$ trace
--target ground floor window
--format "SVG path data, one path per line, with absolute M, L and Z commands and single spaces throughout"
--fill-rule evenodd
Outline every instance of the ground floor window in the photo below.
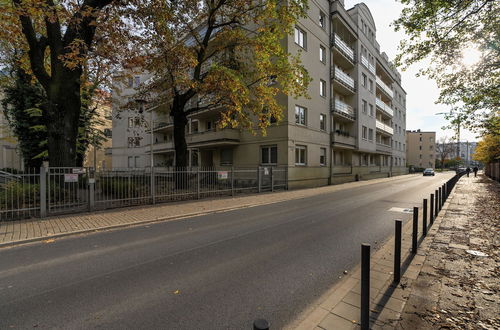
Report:
M 320 148 L 320 165 L 325 166 L 326 164 L 326 148 Z
M 221 149 L 220 154 L 220 162 L 221 166 L 225 166 L 232 165 L 233 163 L 233 149 L 229 148 L 225 149 Z
M 295 164 L 298 165 L 306 165 L 307 163 L 307 148 L 308 147 L 304 146 L 297 145 L 295 149 Z
M 277 163 L 277 146 L 275 145 L 270 145 L 268 146 L 262 146 L 261 149 L 261 164 L 264 165 L 276 165 Z
M 129 156 L 128 159 L 128 167 L 130 168 L 134 168 L 139 167 L 139 156 Z

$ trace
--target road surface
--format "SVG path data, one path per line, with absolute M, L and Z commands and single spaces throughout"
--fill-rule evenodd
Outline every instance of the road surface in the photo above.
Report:
M 361 242 L 368 242 L 375 246 L 393 234 L 395 218 L 410 219 L 408 214 L 389 211 L 392 207 L 408 208 L 417 206 L 452 175 L 437 173 L 435 177 L 403 176 L 391 181 L 367 185 L 301 199 L 161 223 L 58 239 L 52 243 L 37 243 L 0 249 L 0 329 L 52 328 L 69 329 L 250 329 L 254 318 L 264 318 L 270 321 L 273 330 L 287 325 L 331 287 L 342 273 L 359 262 Z

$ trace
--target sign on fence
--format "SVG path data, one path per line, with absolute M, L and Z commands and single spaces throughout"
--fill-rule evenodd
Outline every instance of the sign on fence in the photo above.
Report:
M 218 171 L 218 179 L 228 179 L 228 171 Z
M 71 183 L 78 182 L 78 174 L 71 174 L 66 173 L 65 175 L 64 173 L 64 182 L 67 183 Z
M 73 168 L 72 171 L 73 174 L 83 174 L 85 173 L 85 169 L 83 168 Z

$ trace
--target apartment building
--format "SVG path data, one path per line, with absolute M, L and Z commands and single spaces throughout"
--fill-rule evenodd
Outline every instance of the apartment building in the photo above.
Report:
M 435 168 L 436 152 L 436 132 L 426 132 L 419 130 L 414 131 L 406 131 L 407 140 L 406 138 L 407 152 L 407 161 L 409 166 L 421 168 Z
M 98 119 L 99 119 L 95 129 L 100 130 L 104 135 L 104 139 L 99 146 L 90 145 L 87 149 L 84 159 L 84 167 L 92 167 L 96 169 L 112 169 L 112 108 L 109 93 L 100 91 L 101 95 L 100 97 L 102 103 L 98 106 L 96 111 Z
M 280 96 L 279 102 L 283 105 L 285 116 L 283 120 L 270 126 L 265 137 L 236 129 L 218 129 L 219 110 L 201 111 L 190 116 L 187 135 L 191 166 L 232 166 L 237 167 L 288 166 L 289 187 L 314 186 L 394 175 L 406 173 L 405 135 L 406 121 L 406 93 L 402 87 L 400 74 L 394 68 L 376 41 L 376 25 L 368 8 L 363 2 L 350 9 L 344 9 L 344 1 L 309 0 L 308 16 L 297 23 L 294 32 L 282 42 L 290 53 L 302 52 L 301 59 L 313 80 L 309 87 L 309 98 L 297 98 Z M 119 83 L 119 92 L 113 92 L 113 167 L 171 166 L 175 164 L 175 154 L 173 146 L 173 124 L 165 105 L 142 113 L 136 109 L 123 110 L 123 105 L 132 100 L 136 89 L 150 77 L 139 72 Z
M 5 117 L 3 111 L 0 110 L 0 169 L 5 168 L 10 168 L 18 170 L 24 170 L 24 162 L 21 154 L 19 149 L 17 140 L 9 126 L 8 120 Z M 0 92 L 0 100 L 3 98 Z

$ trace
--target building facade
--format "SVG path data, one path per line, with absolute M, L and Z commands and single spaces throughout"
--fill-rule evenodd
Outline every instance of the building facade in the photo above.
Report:
M 24 162 L 18 146 L 17 140 L 9 126 L 7 119 L 6 119 L 2 110 L 0 110 L 0 169 L 9 169 L 24 170 Z M 2 97 L 0 93 L 0 101 Z
M 85 154 L 84 163 L 84 167 L 91 167 L 99 170 L 102 169 L 112 169 L 112 107 L 109 93 L 98 91 L 101 95 L 102 103 L 97 108 L 96 113 L 97 111 L 98 122 L 95 129 L 100 130 L 104 135 L 105 139 L 102 141 L 100 146 L 89 145 Z
M 377 42 L 375 22 L 367 6 L 361 3 L 346 11 L 343 1 L 311 0 L 309 4 L 308 15 L 297 23 L 294 32 L 283 43 L 289 53 L 301 52 L 301 60 L 313 80 L 309 87 L 309 98 L 278 97 L 286 113 L 283 120 L 270 126 L 265 137 L 234 129 L 220 129 L 217 125 L 220 110 L 201 111 L 190 116 L 187 135 L 191 166 L 232 166 L 237 167 L 288 166 L 289 187 L 314 186 L 394 175 L 406 173 L 405 135 L 406 121 L 406 93 L 402 87 L 400 74 L 396 71 Z M 173 147 L 173 124 L 165 108 L 160 107 L 142 113 L 136 109 L 124 109 L 124 104 L 131 101 L 136 89 L 148 79 L 147 75 L 138 73 L 116 84 L 120 86 L 113 94 L 113 167 L 171 166 L 175 164 L 175 153 Z
M 436 154 L 436 132 L 424 132 L 420 130 L 414 131 L 407 131 L 406 134 L 407 138 L 406 142 L 407 150 L 407 161 L 409 166 L 420 168 L 435 168 Z

